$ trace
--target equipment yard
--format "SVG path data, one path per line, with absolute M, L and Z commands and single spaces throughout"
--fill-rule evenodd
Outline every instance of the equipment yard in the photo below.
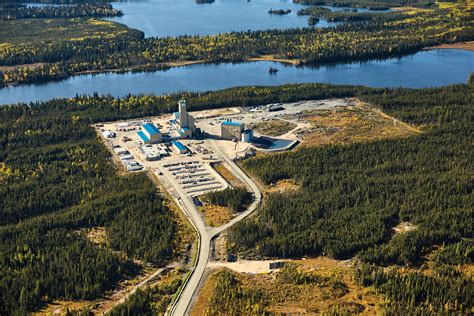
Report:
M 155 117 L 116 122 L 111 122 L 94 125 L 114 155 L 114 160 L 120 164 L 128 171 L 139 171 L 145 168 L 152 169 L 162 168 L 164 162 L 179 162 L 191 157 L 196 161 L 200 161 L 206 169 L 210 162 L 220 161 L 222 157 L 217 157 L 207 142 L 206 138 L 214 139 L 221 150 L 231 159 L 254 155 L 256 150 L 271 152 L 291 149 L 300 142 L 305 142 L 307 137 L 314 129 L 311 117 L 316 113 L 350 107 L 355 105 L 355 101 L 351 99 L 332 99 L 316 101 L 303 101 L 291 103 L 281 103 L 242 108 L 238 107 L 191 112 L 187 113 L 185 101 L 180 106 L 182 111 Z M 222 180 L 210 168 L 208 173 L 219 182 Z M 227 135 L 223 135 L 224 126 L 226 126 Z

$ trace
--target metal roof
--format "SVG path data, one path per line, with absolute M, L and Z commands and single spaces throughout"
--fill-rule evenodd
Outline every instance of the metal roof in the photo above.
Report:
M 153 124 L 144 124 L 143 127 L 150 135 L 155 134 L 159 134 L 160 132 L 158 128 Z
M 181 151 L 183 150 L 187 150 L 187 147 L 182 144 L 181 142 L 177 141 L 173 141 L 171 142 L 176 148 L 177 146 L 177 149 Z
M 148 142 L 150 140 L 145 134 L 143 131 L 138 131 L 137 133 L 140 138 L 145 142 Z
M 241 126 L 245 123 L 239 122 L 229 121 L 226 121 L 222 122 L 222 125 L 240 126 Z

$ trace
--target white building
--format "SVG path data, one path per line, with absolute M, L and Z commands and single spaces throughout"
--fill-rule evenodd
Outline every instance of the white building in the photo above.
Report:
M 178 103 L 178 112 L 175 112 L 175 118 L 179 126 L 179 133 L 182 139 L 183 138 L 191 138 L 195 133 L 195 122 L 194 117 L 190 115 L 187 111 L 187 105 L 185 100 L 180 100 Z
M 236 122 L 229 120 L 227 120 L 221 123 L 221 138 L 227 140 L 241 140 L 242 138 L 242 133 L 244 132 L 245 128 L 245 124 L 241 122 Z

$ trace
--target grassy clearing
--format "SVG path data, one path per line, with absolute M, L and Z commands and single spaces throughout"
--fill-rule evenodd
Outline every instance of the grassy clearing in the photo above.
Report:
M 222 163 L 218 163 L 213 165 L 213 167 L 230 185 L 235 188 L 238 187 L 245 187 L 245 184 L 239 179 Z
M 295 191 L 299 189 L 298 185 L 294 179 L 285 179 L 277 181 L 275 184 L 273 184 L 265 186 L 265 193 L 282 193 Z
M 205 312 L 208 307 L 209 303 L 209 299 L 211 298 L 214 293 L 217 284 L 215 274 L 216 276 L 217 271 L 213 271 L 208 278 L 199 293 L 199 295 L 196 301 L 190 314 L 192 316 L 200 316 L 205 315 Z
M 206 204 L 198 209 L 203 213 L 205 220 L 206 225 L 214 227 L 220 226 L 230 221 L 234 217 L 234 213 L 227 207 L 216 205 L 210 204 Z
M 260 307 L 264 309 L 266 313 L 275 314 L 325 314 L 337 310 L 341 312 L 363 313 L 365 315 L 380 314 L 381 310 L 382 298 L 369 290 L 361 287 L 356 284 L 353 277 L 353 270 L 347 263 L 323 257 L 293 261 L 279 272 L 270 274 L 241 274 L 224 269 L 216 270 L 211 273 L 202 290 L 191 315 L 202 315 L 213 310 L 218 310 L 225 306 L 210 306 L 220 301 L 216 296 L 218 292 L 222 293 L 222 289 L 216 290 L 218 286 L 222 288 L 222 284 L 218 284 L 219 275 L 223 273 L 231 273 L 237 280 L 236 288 L 242 289 L 256 296 L 261 296 Z M 230 301 L 230 308 L 235 310 L 239 303 Z M 225 308 L 229 308 L 228 304 Z
M 274 119 L 269 121 L 251 124 L 250 128 L 256 131 L 261 134 L 269 136 L 279 136 L 284 134 L 295 128 L 297 125 L 291 122 L 280 120 Z
M 73 19 L 23 19 L 7 21 L 0 21 L 0 51 L 9 48 L 14 45 L 41 45 L 55 44 L 67 41 L 82 40 L 90 38 L 112 37 L 132 31 L 123 25 L 116 23 L 94 19 L 84 19 L 77 18 Z
M 399 121 L 368 105 L 363 103 L 359 103 L 355 106 L 343 108 L 338 108 L 334 110 L 314 111 L 307 112 L 305 119 L 311 123 L 311 128 L 296 133 L 303 138 L 303 145 L 310 146 L 318 146 L 332 143 L 347 144 L 390 138 L 394 138 L 405 137 L 419 133 L 418 129 Z
M 95 227 L 88 229 L 86 237 L 92 242 L 99 245 L 105 245 L 107 241 L 106 231 L 106 227 Z

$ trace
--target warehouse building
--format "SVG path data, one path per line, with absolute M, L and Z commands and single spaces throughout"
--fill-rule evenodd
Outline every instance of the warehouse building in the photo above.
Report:
M 189 150 L 188 148 L 179 141 L 173 141 L 171 142 L 173 146 L 178 152 L 182 154 L 186 154 Z
M 161 133 L 159 129 L 153 124 L 145 124 L 142 126 L 142 130 L 137 133 L 137 134 L 142 141 L 146 144 L 152 144 L 159 143 L 163 141 L 163 138 Z
M 243 131 L 244 132 L 245 128 L 245 124 L 241 122 L 236 122 L 229 120 L 227 120 L 221 123 L 221 138 L 227 140 L 241 140 L 242 136 Z

